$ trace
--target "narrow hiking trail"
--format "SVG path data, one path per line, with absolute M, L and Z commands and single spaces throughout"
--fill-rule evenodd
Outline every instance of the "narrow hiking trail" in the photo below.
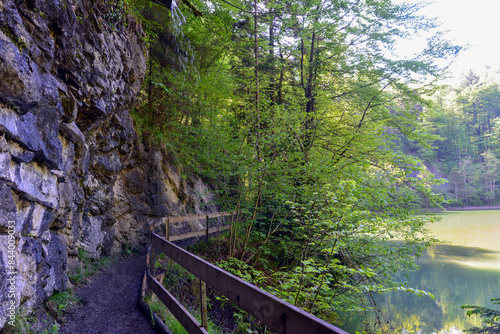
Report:
M 81 300 L 80 305 L 66 315 L 66 324 L 60 329 L 59 334 L 78 334 L 82 333 L 97 334 L 141 334 L 156 333 L 150 321 L 137 307 L 142 279 L 146 264 L 146 254 L 135 256 L 123 259 L 109 268 L 93 277 L 85 286 L 77 289 L 76 293 Z

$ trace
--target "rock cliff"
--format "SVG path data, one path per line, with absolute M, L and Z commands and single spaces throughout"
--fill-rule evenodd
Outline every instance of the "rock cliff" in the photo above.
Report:
M 65 290 L 68 285 L 68 271 L 81 248 L 93 257 L 121 252 L 124 247 L 136 247 L 147 242 L 146 223 L 155 217 L 213 210 L 206 188 L 200 180 L 184 181 L 167 162 L 167 155 L 143 143 L 135 131 L 129 112 L 139 91 L 146 69 L 145 38 L 140 26 L 111 0 L 0 0 L 0 329 L 6 323 L 8 307 L 13 299 L 16 307 L 31 308 L 57 291 Z M 8 248 L 9 232 L 15 236 L 15 299 L 9 298 L 9 253 Z

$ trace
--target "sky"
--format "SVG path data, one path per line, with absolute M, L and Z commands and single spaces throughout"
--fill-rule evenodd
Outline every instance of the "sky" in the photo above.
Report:
M 500 0 L 432 0 L 430 5 L 421 10 L 421 14 L 431 17 L 436 17 L 442 24 L 441 30 L 449 30 L 446 37 L 457 45 L 469 45 L 469 49 L 460 54 L 450 69 L 454 77 L 447 82 L 449 83 L 456 83 L 461 81 L 461 77 L 472 69 L 484 79 L 486 74 L 490 80 L 494 80 L 500 83 L 500 42 L 499 38 L 500 30 L 500 19 L 498 18 L 500 11 Z M 414 3 L 415 2 L 421 2 L 417 0 L 406 0 L 406 2 Z M 405 45 L 401 45 L 402 48 L 411 47 L 411 43 Z M 403 2 L 403 0 L 397 0 L 394 2 Z

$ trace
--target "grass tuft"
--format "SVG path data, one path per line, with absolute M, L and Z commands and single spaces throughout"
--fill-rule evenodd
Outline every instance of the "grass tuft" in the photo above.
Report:
M 77 304 L 80 300 L 72 290 L 65 290 L 67 291 L 57 292 L 47 299 L 46 304 L 52 314 L 59 320 L 62 316 L 68 309 L 70 307 Z
M 81 262 L 81 267 L 74 269 L 73 272 L 69 274 L 69 278 L 72 283 L 76 285 L 80 285 L 86 282 L 92 276 L 98 272 L 112 265 L 117 262 L 118 258 L 114 257 L 110 257 L 102 256 L 97 259 L 92 258 L 89 253 L 80 248 L 78 256 Z

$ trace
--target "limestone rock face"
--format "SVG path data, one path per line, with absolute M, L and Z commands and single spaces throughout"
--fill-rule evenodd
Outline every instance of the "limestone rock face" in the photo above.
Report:
M 206 188 L 198 179 L 187 183 L 167 162 L 167 153 L 154 150 L 139 139 L 129 114 L 140 88 L 146 69 L 145 37 L 140 27 L 124 13 L 107 14 L 106 1 L 78 0 L 0 0 L 0 329 L 6 323 L 9 302 L 7 277 L 9 221 L 15 221 L 15 247 L 16 261 L 15 306 L 29 308 L 67 287 L 69 264 L 76 262 L 76 256 L 81 248 L 94 257 L 121 252 L 124 247 L 137 247 L 147 242 L 147 223 L 158 217 L 181 214 L 214 210 L 211 198 Z

